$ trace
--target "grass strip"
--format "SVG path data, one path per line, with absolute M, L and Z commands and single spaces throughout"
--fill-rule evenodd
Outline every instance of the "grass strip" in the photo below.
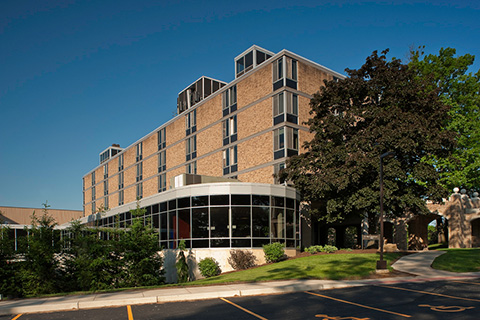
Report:
M 480 272 L 480 248 L 469 248 L 467 249 L 441 249 L 446 252 L 446 253 L 436 258 L 431 266 L 435 269 L 443 270 L 453 272 Z
M 280 280 L 295 279 L 329 279 L 333 280 L 348 279 L 358 279 L 371 275 L 376 269 L 376 262 L 379 258 L 379 254 L 335 254 L 331 255 L 315 255 L 284 261 L 255 268 L 241 271 L 223 274 L 213 277 L 190 282 L 195 285 L 214 284 L 237 282 L 250 282 Z M 389 265 L 402 255 L 399 253 L 386 253 L 384 256 Z

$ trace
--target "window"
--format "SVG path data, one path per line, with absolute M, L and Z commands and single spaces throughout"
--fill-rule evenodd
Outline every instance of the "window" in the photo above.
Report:
M 109 208 L 109 199 L 107 195 L 104 199 L 104 208 L 107 209 Z
M 95 179 L 95 172 L 92 172 L 91 174 L 92 186 L 94 186 L 96 184 Z
M 237 171 L 238 170 L 237 157 L 237 146 L 236 146 L 223 150 L 223 174 L 226 175 Z
M 108 150 L 106 151 L 101 154 L 100 155 L 100 163 L 102 163 L 109 159 L 110 158 L 109 154 L 110 156 L 110 150 Z
M 285 168 L 285 163 L 282 162 L 274 165 L 274 179 L 275 179 L 274 183 L 277 184 L 282 184 L 284 181 L 278 177 L 278 173 L 279 174 L 281 170 Z
M 96 211 L 96 206 L 95 202 L 92 202 L 92 204 L 91 211 L 93 215 Z
M 297 155 L 298 153 L 299 148 L 298 141 L 298 129 L 287 127 L 287 149 L 292 150 L 297 152 L 295 153 L 286 155 L 288 156 Z
M 291 87 L 289 88 L 297 89 L 297 61 L 289 57 L 285 56 L 273 62 L 273 90 L 275 91 L 284 86 Z
M 136 162 L 137 162 L 142 160 L 143 148 L 143 142 L 141 142 L 136 145 Z
M 240 58 L 236 61 L 236 75 L 237 77 L 247 72 L 253 68 L 253 51 L 250 51 L 250 52 Z
M 119 206 L 124 204 L 124 190 L 121 190 L 119 193 L 119 199 L 118 204 Z
M 105 180 L 104 183 L 104 195 L 108 195 L 108 180 Z
M 158 191 L 159 193 L 165 191 L 166 191 L 166 175 L 165 173 L 158 176 Z
M 274 84 L 277 80 L 283 79 L 283 57 L 273 62 L 273 80 Z
M 108 178 L 108 164 L 109 163 L 105 164 L 103 168 L 104 170 L 104 179 Z
M 289 57 L 285 57 L 286 63 L 286 75 L 287 79 L 290 79 L 296 81 L 297 79 L 297 61 Z
M 142 180 L 143 178 L 143 163 L 141 162 L 136 165 L 136 180 L 137 182 Z
M 196 147 L 197 149 L 196 135 L 186 139 L 186 161 L 192 160 L 192 159 L 196 158 Z
M 237 141 L 237 117 L 236 115 L 232 117 L 223 121 L 223 145 L 226 145 L 234 142 Z
M 165 171 L 166 169 L 166 151 L 163 151 L 158 154 L 158 171 L 159 173 Z
M 186 136 L 187 136 L 196 132 L 196 110 L 192 110 L 194 111 L 188 113 L 185 117 L 186 125 Z
M 287 101 L 286 105 L 287 107 L 287 117 L 286 121 L 291 122 L 297 124 L 298 122 L 298 95 L 290 92 L 287 92 L 287 97 L 286 95 Z
M 124 172 L 120 172 L 118 176 L 118 189 L 123 189 L 124 185 Z
M 158 146 L 158 150 L 164 149 L 166 146 L 166 128 L 161 128 L 157 133 Z
M 136 185 L 136 195 L 137 199 L 139 199 L 143 198 L 143 183 L 141 182 Z
M 124 155 L 123 153 L 119 155 L 118 160 L 118 171 L 122 171 L 124 167 Z
M 298 129 L 288 127 L 285 127 L 274 130 L 274 159 L 278 159 L 280 158 L 293 156 L 298 154 Z M 284 137 L 286 133 L 286 138 Z M 286 153 L 284 152 L 286 148 Z
M 237 90 L 236 85 L 234 85 L 226 90 L 223 94 L 222 96 L 223 116 L 225 116 L 237 110 Z
M 186 173 L 189 174 L 197 174 L 197 162 L 195 161 L 192 162 L 186 165 Z
M 96 192 L 95 187 L 92 187 L 92 201 L 95 201 L 96 197 Z
M 274 131 L 274 159 L 276 159 L 284 157 L 285 139 L 285 128 L 279 128 Z
M 274 125 L 287 121 L 293 123 L 298 124 L 298 97 L 296 94 L 286 91 L 280 93 L 273 97 L 273 121 Z

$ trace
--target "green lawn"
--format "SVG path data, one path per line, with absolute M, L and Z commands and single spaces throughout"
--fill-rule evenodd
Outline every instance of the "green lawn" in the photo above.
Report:
M 480 272 L 480 248 L 471 248 L 469 249 L 441 249 L 448 252 L 440 256 L 435 259 L 432 265 L 433 268 L 443 270 L 454 272 Z
M 365 277 L 375 272 L 376 266 L 376 261 L 380 259 L 378 254 L 332 254 L 328 255 L 315 255 L 284 261 L 242 271 L 228 273 L 214 277 L 199 280 L 189 283 L 195 285 L 214 284 L 236 282 L 250 282 L 276 280 L 295 279 L 330 279 L 334 280 L 343 279 L 356 279 Z M 398 253 L 387 253 L 383 256 L 388 262 L 389 265 L 402 255 Z

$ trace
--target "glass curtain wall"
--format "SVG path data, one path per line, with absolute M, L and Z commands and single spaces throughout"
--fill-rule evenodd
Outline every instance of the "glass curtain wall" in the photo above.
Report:
M 247 248 L 258 247 L 273 242 L 285 243 L 287 247 L 296 247 L 300 245 L 299 211 L 299 204 L 296 199 L 266 195 L 225 194 L 223 195 L 212 195 L 196 196 L 179 198 L 145 207 L 146 213 L 142 218 L 145 224 L 153 227 L 159 233 L 159 244 L 160 248 L 176 249 L 179 240 L 185 240 L 187 248 Z M 106 217 L 99 220 L 97 225 L 104 228 L 115 227 L 126 228 L 133 222 L 130 212 L 125 212 L 112 217 Z

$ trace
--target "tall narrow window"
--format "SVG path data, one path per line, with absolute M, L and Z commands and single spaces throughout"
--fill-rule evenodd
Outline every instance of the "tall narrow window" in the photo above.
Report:
M 160 174 L 158 177 L 158 191 L 159 193 L 165 191 L 166 191 L 166 174 L 164 173 L 165 174 Z
M 163 151 L 158 154 L 158 171 L 159 173 L 165 171 L 166 169 L 166 151 Z
M 104 183 L 104 195 L 108 195 L 108 180 L 105 180 Z
M 273 80 L 274 84 L 277 80 L 283 79 L 283 57 L 273 62 Z
M 285 163 L 282 162 L 274 165 L 274 174 L 275 184 L 282 184 L 283 182 L 283 180 L 278 176 L 281 170 L 285 168 Z
M 93 187 L 92 188 L 92 201 L 95 201 L 96 197 L 96 190 L 95 186 Z
M 197 147 L 196 135 L 186 139 L 186 161 L 189 161 L 195 158 L 196 158 L 197 154 L 196 155 Z
M 223 145 L 226 145 L 234 142 L 237 141 L 237 117 L 236 115 L 228 119 L 224 120 L 222 124 L 223 126 Z
M 196 132 L 196 109 L 191 112 L 190 112 L 185 116 L 186 126 L 186 136 L 187 136 Z
M 96 184 L 95 179 L 95 171 L 91 173 L 92 186 L 94 186 Z
M 124 172 L 120 172 L 118 175 L 118 189 L 123 189 L 124 185 Z
M 285 110 L 284 105 L 285 103 L 284 98 L 285 94 L 286 93 L 282 92 L 273 97 L 273 119 L 274 125 L 285 121 Z
M 298 124 L 298 98 L 297 94 L 292 93 L 288 91 L 286 97 L 287 101 L 286 106 L 287 106 L 286 111 L 287 111 L 286 116 L 287 116 L 286 121 L 289 122 L 293 123 Z
M 119 155 L 118 160 L 118 171 L 122 171 L 124 168 L 124 155 L 123 153 Z
M 195 161 L 192 162 L 186 165 L 186 173 L 189 174 L 197 174 L 197 162 Z
M 142 180 L 143 178 L 143 163 L 141 162 L 136 165 L 136 180 L 137 182 Z
M 143 142 L 141 142 L 136 145 L 136 160 L 137 162 L 142 160 L 143 148 Z
M 287 121 L 293 123 L 298 124 L 298 96 L 291 92 L 285 91 L 281 92 L 273 97 L 273 121 L 274 125 Z
M 237 90 L 236 85 L 234 85 L 226 90 L 223 94 L 222 96 L 223 116 L 225 116 L 237 110 Z
M 289 157 L 294 155 L 298 155 L 299 146 L 298 129 L 287 127 L 287 156 Z
M 124 204 L 124 190 L 121 190 L 119 193 L 119 199 L 118 204 L 119 206 Z
M 92 204 L 91 211 L 93 215 L 96 211 L 96 206 L 95 202 L 92 202 Z
M 136 185 L 136 198 L 138 199 L 142 199 L 143 197 L 143 183 L 141 182 Z
M 104 208 L 107 209 L 109 208 L 109 198 L 107 195 L 104 199 Z
M 104 179 L 108 178 L 108 163 L 103 166 L 104 172 Z
M 289 57 L 285 57 L 286 63 L 286 75 L 287 79 L 290 79 L 296 81 L 297 79 L 297 61 Z
M 273 62 L 273 90 L 275 91 L 284 86 L 291 87 L 289 88 L 297 89 L 297 61 L 287 56 L 285 56 Z
M 289 157 L 294 155 L 298 155 L 299 144 L 298 143 L 298 129 L 288 127 L 285 127 L 274 130 L 274 159 L 277 159 L 285 157 Z
M 223 174 L 226 175 L 238 171 L 237 154 L 237 146 L 233 146 L 235 147 L 228 148 L 223 151 Z
M 166 146 L 166 128 L 162 128 L 157 132 L 158 150 L 164 149 Z

